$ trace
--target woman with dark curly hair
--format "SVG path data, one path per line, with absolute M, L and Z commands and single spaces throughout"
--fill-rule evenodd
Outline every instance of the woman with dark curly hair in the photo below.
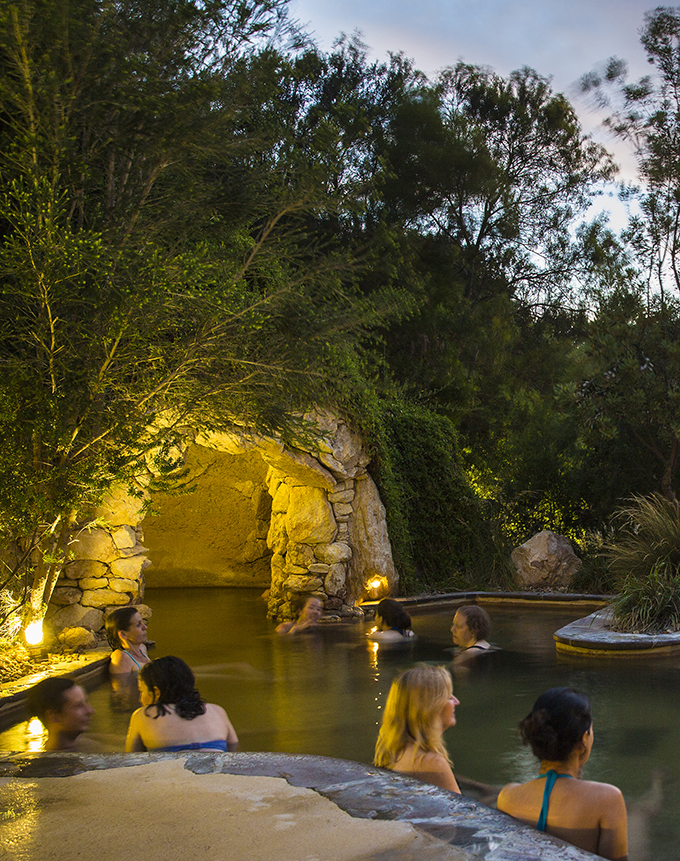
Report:
M 206 749 L 227 751 L 236 749 L 238 737 L 224 709 L 218 705 L 204 702 L 196 688 L 194 675 L 189 666 L 178 657 L 166 656 L 154 660 L 142 667 L 139 676 L 139 687 L 142 706 L 131 715 L 126 741 L 126 752 L 153 750 L 173 751 Z
M 613 861 L 627 861 L 627 817 L 624 799 L 619 789 L 612 785 L 580 779 L 582 769 L 590 755 L 594 739 L 590 704 L 586 697 L 570 688 L 552 688 L 537 699 L 531 712 L 519 725 L 524 743 L 530 745 L 534 754 L 541 762 L 539 776 L 523 784 L 508 784 L 500 792 L 497 804 L 499 810 L 579 847 Z
M 411 618 L 398 601 L 386 597 L 378 603 L 375 614 L 376 629 L 367 635 L 369 639 L 385 643 L 402 643 L 415 639 L 415 635 L 411 628 Z

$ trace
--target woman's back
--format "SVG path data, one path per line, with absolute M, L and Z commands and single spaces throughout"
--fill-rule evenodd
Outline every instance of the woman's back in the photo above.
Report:
M 545 831 L 583 849 L 610 859 L 625 859 L 627 851 L 625 802 L 619 789 L 609 784 L 575 779 L 569 776 L 561 776 L 556 779 L 549 798 Z M 546 776 L 521 784 L 509 784 L 502 789 L 498 798 L 498 809 L 530 825 L 537 827 L 546 789 Z
M 204 713 L 189 720 L 179 716 L 172 705 L 165 705 L 166 713 L 156 716 L 157 709 L 153 705 L 141 708 L 134 712 L 131 718 L 126 745 L 127 751 L 148 750 L 198 744 L 208 746 L 211 741 L 224 742 L 227 747 L 233 747 L 239 741 L 224 709 L 216 704 L 206 703 Z M 213 749 L 225 749 L 220 745 L 215 745 Z

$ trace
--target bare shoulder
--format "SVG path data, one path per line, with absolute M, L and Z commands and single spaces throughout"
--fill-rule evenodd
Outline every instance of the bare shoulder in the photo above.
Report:
M 617 787 L 611 784 L 592 781 L 585 781 L 581 780 L 579 783 L 583 790 L 586 790 L 592 798 L 597 798 L 602 802 L 609 802 L 615 804 L 623 802 L 625 804 L 621 790 Z
M 129 656 L 125 652 L 120 649 L 116 649 L 111 654 L 110 659 L 109 672 L 115 674 L 129 673 L 132 668 L 132 662 Z
M 224 708 L 217 704 L 213 703 L 206 703 L 206 714 L 208 714 L 228 720 L 227 714 Z
M 500 790 L 497 801 L 497 808 L 502 811 L 507 812 L 510 806 L 518 788 L 522 786 L 522 784 L 516 783 L 508 783 Z

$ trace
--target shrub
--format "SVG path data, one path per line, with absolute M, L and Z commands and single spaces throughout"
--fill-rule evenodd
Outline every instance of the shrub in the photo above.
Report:
M 607 547 L 610 569 L 615 578 L 619 595 L 613 604 L 612 629 L 623 632 L 656 633 L 680 629 L 680 510 L 677 504 L 656 495 L 646 497 L 634 497 L 629 504 L 617 513 L 621 525 L 618 537 Z

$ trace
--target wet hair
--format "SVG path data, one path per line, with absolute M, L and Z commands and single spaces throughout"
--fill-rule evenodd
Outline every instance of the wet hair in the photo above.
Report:
M 519 725 L 523 742 L 531 747 L 533 753 L 538 759 L 559 762 L 566 760 L 592 724 L 592 717 L 590 703 L 584 695 L 570 688 L 558 687 L 549 690 L 539 696 L 529 714 Z
M 166 656 L 155 659 L 141 668 L 139 677 L 151 692 L 155 693 L 154 688 L 158 688 L 158 698 L 148 708 L 156 708 L 156 718 L 169 712 L 167 706 L 172 705 L 176 714 L 182 719 L 191 720 L 206 712 L 206 705 L 195 685 L 195 677 L 189 666 L 180 657 Z
M 65 703 L 65 692 L 76 686 L 73 679 L 65 677 L 50 677 L 44 679 L 28 690 L 27 703 L 30 714 L 38 717 L 42 723 L 46 724 L 46 715 L 48 711 L 60 712 L 63 708 Z
M 440 666 L 418 665 L 399 674 L 392 683 L 387 699 L 375 750 L 374 765 L 391 769 L 409 744 L 414 744 L 417 754 L 421 756 L 429 752 L 442 755 L 450 765 L 450 759 L 442 738 L 442 732 L 438 717 L 452 693 L 452 679 L 446 668 Z
M 491 628 L 491 621 L 489 615 L 482 607 L 473 604 L 460 607 L 457 612 L 461 613 L 465 616 L 466 624 L 476 640 L 484 640 L 488 638 Z
M 375 610 L 376 615 L 380 615 L 389 628 L 396 628 L 402 633 L 411 628 L 412 623 L 410 615 L 406 612 L 398 601 L 389 598 L 385 598 L 380 601 Z
M 107 639 L 112 649 L 125 649 L 124 645 L 120 639 L 119 632 L 129 630 L 133 616 L 140 611 L 136 606 L 128 606 L 118 608 L 109 614 L 105 624 Z

